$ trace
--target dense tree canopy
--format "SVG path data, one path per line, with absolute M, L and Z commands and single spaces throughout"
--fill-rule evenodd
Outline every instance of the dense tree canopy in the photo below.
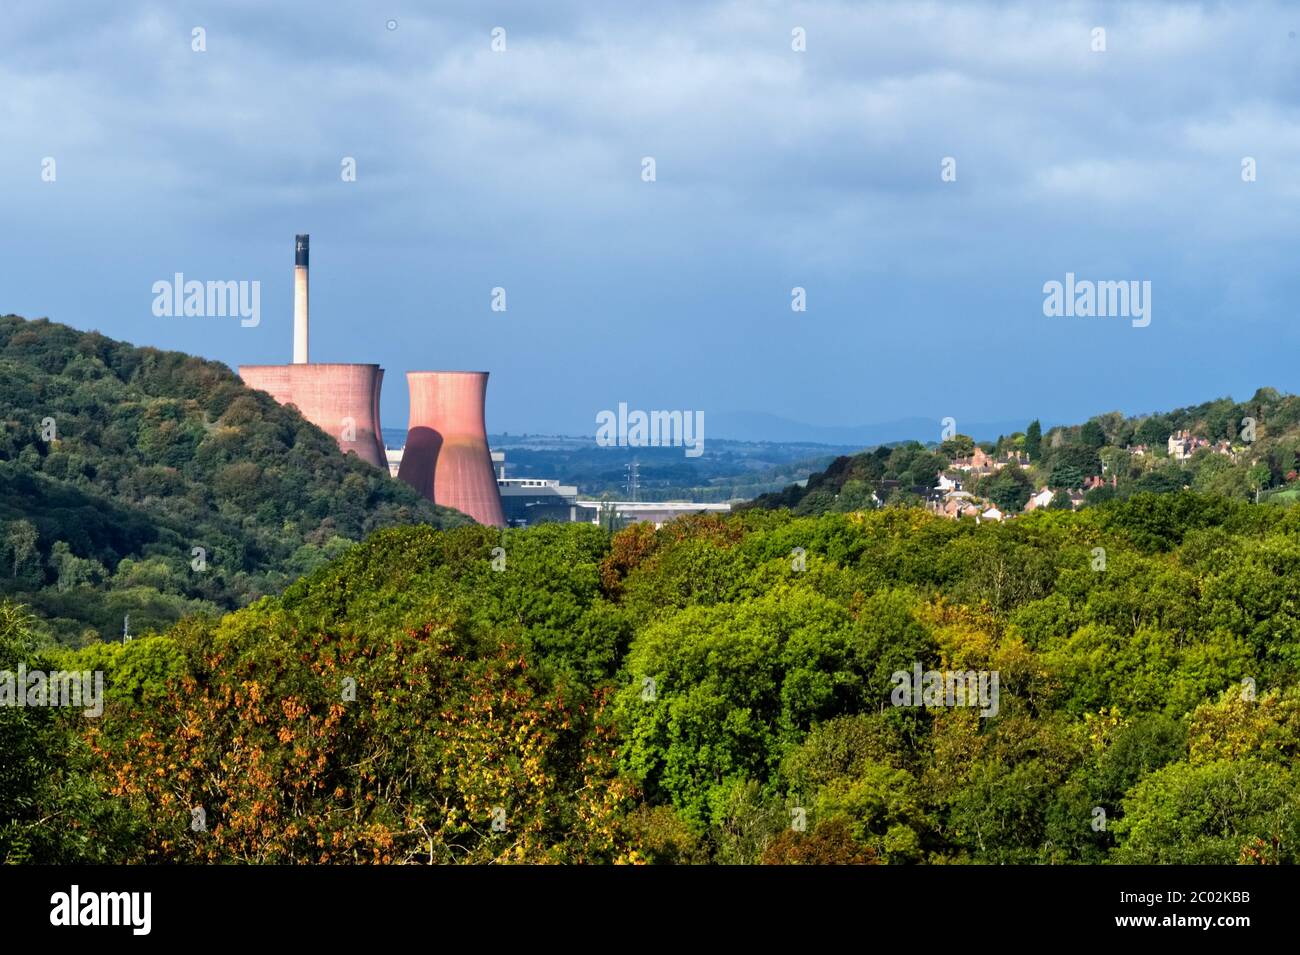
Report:
M 0 848 L 8 859 L 223 861 L 992 862 L 1295 862 L 1300 856 L 1300 695 L 1300 591 L 1300 512 L 1187 493 L 1139 496 L 1076 512 L 1043 510 L 1004 524 L 950 521 L 905 507 L 806 518 L 768 510 L 631 527 L 612 536 L 597 526 L 553 525 L 526 530 L 398 528 L 378 532 L 286 590 L 218 620 L 192 619 L 148 639 L 65 650 L 34 638 L 20 615 L 7 617 L 0 668 L 19 660 L 107 673 L 107 707 L 99 720 L 60 711 L 0 711 L 5 747 L 31 756 L 0 788 Z M 937 699 L 899 702 L 896 672 L 998 674 L 997 712 Z M 71 826 L 41 824 L 55 812 Z

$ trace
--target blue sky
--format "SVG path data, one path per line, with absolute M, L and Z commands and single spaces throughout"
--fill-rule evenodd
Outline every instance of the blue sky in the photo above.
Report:
M 0 30 L 0 311 L 48 318 L 139 343 L 194 352 L 232 365 L 290 360 L 293 234 L 312 234 L 312 359 L 379 362 L 388 370 L 382 408 L 385 425 L 405 424 L 407 369 L 489 369 L 489 429 L 593 433 L 597 411 L 618 407 L 703 410 L 708 418 L 749 410 L 828 427 L 913 418 L 1080 420 L 1104 410 L 1154 411 L 1269 386 L 1297 391 L 1300 164 L 1300 10 L 1279 4 L 439 3 L 60 3 L 9 6 Z M 227 318 L 155 318 L 151 285 L 178 272 L 200 280 L 260 280 L 263 321 L 254 329 Z M 1044 316 L 1042 287 L 1065 277 L 1152 282 L 1152 322 Z M 807 312 L 791 312 L 791 287 L 807 288 Z M 942 158 L 956 158 L 957 181 L 941 182 Z M 496 286 L 507 289 L 507 312 L 489 309 Z M 357 181 L 341 180 L 343 157 L 356 158 Z M 656 182 L 641 181 L 644 156 L 656 158 Z M 1242 182 L 1242 157 L 1256 160 L 1257 181 Z M 806 30 L 806 53 L 790 49 L 793 28 Z M 206 30 L 206 53 L 191 50 L 193 28 Z M 56 159 L 57 180 L 41 181 L 44 157 Z M 1093 28 L 1106 29 L 1106 52 L 1093 52 Z M 493 28 L 505 28 L 506 51 L 492 51 Z

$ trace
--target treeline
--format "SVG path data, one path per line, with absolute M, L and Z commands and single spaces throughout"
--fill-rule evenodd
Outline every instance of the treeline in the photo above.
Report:
M 72 651 L 35 645 L 11 609 L 0 632 L 0 666 L 103 670 L 109 683 L 102 717 L 0 707 L 4 751 L 24 753 L 23 770 L 0 781 L 0 857 L 10 860 L 172 862 L 429 862 L 1280 863 L 1300 856 L 1300 512 L 1178 492 L 1140 495 L 1076 512 L 1043 510 L 1005 524 L 947 521 L 911 507 L 809 517 L 761 510 L 632 527 L 611 536 L 592 525 L 549 525 L 522 531 L 409 528 L 382 530 L 276 597 L 218 619 L 189 619 L 157 637 Z M 942 697 L 900 702 L 896 672 L 997 674 L 997 706 L 979 708 Z
M 798 516 L 853 512 L 887 503 L 919 504 L 923 492 L 936 486 L 938 473 L 960 452 L 960 444 L 930 449 L 917 442 L 905 442 L 897 445 L 885 445 L 854 455 L 837 457 L 822 471 L 814 473 L 802 484 L 792 484 L 779 491 L 764 494 L 737 506 L 739 510 L 789 508 Z M 972 449 L 975 443 L 966 439 Z
M 246 388 L 226 366 L 179 353 L 141 348 L 46 321 L 26 321 L 13 315 L 0 317 L 0 594 L 33 607 L 50 633 L 68 643 L 164 628 L 189 613 L 227 611 L 274 593 L 380 527 L 424 522 L 447 526 L 465 519 L 437 509 L 386 474 L 342 453 L 328 435 L 263 394 Z

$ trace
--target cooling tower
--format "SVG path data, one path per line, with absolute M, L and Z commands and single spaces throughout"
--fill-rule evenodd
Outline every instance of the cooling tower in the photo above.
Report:
M 505 522 L 498 489 L 487 442 L 485 422 L 485 397 L 488 372 L 407 372 L 410 395 L 410 413 L 407 437 L 398 477 L 436 504 L 460 510 L 481 524 L 503 527 Z
M 281 404 L 296 406 L 303 417 L 334 437 L 342 451 L 354 453 L 364 461 L 387 470 L 387 460 L 379 425 L 379 399 L 384 370 L 375 364 L 308 363 L 308 325 L 309 321 L 308 276 L 309 236 L 301 233 L 295 237 L 293 365 L 239 366 L 239 376 L 250 387 L 265 391 Z
M 281 404 L 296 406 L 302 416 L 335 438 L 343 452 L 352 452 L 370 464 L 386 469 L 387 461 L 379 426 L 378 407 L 383 371 L 377 364 L 342 364 L 317 363 L 239 367 L 239 375 L 249 387 L 265 391 Z

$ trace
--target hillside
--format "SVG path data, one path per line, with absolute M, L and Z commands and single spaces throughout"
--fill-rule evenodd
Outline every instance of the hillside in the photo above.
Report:
M 71 651 L 34 648 L 15 615 L 0 608 L 0 665 L 106 671 L 106 706 L 97 720 L 55 709 L 0 709 L 0 737 L 31 769 L 0 782 L 0 861 L 205 862 L 418 862 L 1293 863 L 1300 860 L 1300 511 L 1186 493 L 1140 495 L 1076 512 L 1044 510 L 1004 524 L 951 521 L 904 507 L 800 519 L 782 511 L 681 519 L 656 531 L 643 523 L 612 536 L 591 525 L 545 525 L 526 530 L 397 528 L 381 531 L 277 597 L 216 620 L 186 620 L 162 636 Z M 988 697 L 899 699 L 897 673 L 987 677 Z
M 1225 398 L 1160 414 L 1126 417 L 1118 412 L 1105 413 L 1079 425 L 1054 427 L 1044 433 L 1036 420 L 1022 431 L 980 444 L 963 435 L 925 446 L 915 442 L 840 457 L 806 481 L 757 498 L 743 507 L 766 509 L 787 507 L 799 514 L 846 512 L 891 503 L 920 503 L 936 485 L 942 471 L 984 506 L 995 506 L 1008 515 L 1025 510 L 1033 493 L 1045 489 L 1055 493 L 1048 507 L 1076 508 L 1146 492 L 1160 493 L 1188 489 L 1235 499 L 1293 503 L 1300 494 L 1297 455 L 1300 450 L 1300 398 L 1264 387 L 1242 404 Z M 976 451 L 993 459 L 984 467 Z
M 163 628 L 188 613 L 231 610 L 280 589 L 376 529 L 413 522 L 449 526 L 468 519 L 434 506 L 388 475 L 340 452 L 328 435 L 262 393 L 249 390 L 224 364 L 128 344 L 49 322 L 0 317 L 0 594 L 26 604 L 65 642 L 120 635 L 128 613 L 132 634 Z

